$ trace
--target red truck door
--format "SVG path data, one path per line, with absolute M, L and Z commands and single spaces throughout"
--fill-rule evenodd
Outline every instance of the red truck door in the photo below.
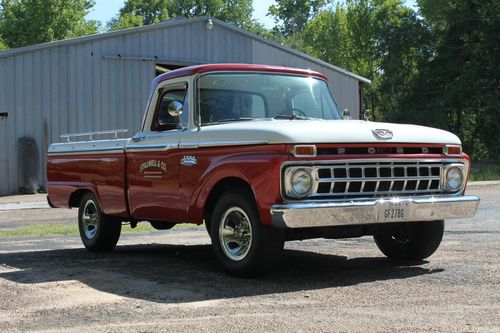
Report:
M 179 168 L 180 164 L 179 143 L 183 131 L 182 126 L 184 116 L 175 116 L 175 109 L 183 105 L 187 115 L 187 86 L 175 86 L 161 89 L 150 128 L 145 129 L 133 137 L 126 150 L 127 156 L 128 195 L 130 212 L 134 218 L 148 220 L 179 222 L 183 221 L 185 213 L 185 206 L 179 193 Z

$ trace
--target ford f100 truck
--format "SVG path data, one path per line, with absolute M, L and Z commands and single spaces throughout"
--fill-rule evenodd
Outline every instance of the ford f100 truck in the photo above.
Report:
M 123 221 L 133 226 L 142 221 L 149 221 L 155 229 L 168 229 L 179 223 L 205 224 L 210 235 L 215 256 L 226 271 L 233 275 L 252 276 L 269 271 L 278 261 L 285 241 L 318 238 L 336 239 L 372 235 L 379 249 L 388 257 L 403 260 L 420 260 L 434 254 L 442 239 L 445 219 L 474 217 L 479 201 L 479 197 L 464 195 L 470 163 L 457 136 L 445 131 L 426 127 L 344 119 L 327 85 L 327 78 L 322 74 L 307 70 L 261 65 L 237 64 L 211 64 L 183 68 L 160 75 L 154 81 L 140 131 L 129 139 L 118 138 L 118 131 L 83 133 L 64 136 L 68 142 L 52 144 L 48 151 L 48 199 L 51 207 L 78 207 L 78 224 L 83 245 L 91 251 L 111 251 L 119 239 Z M 114 133 L 114 138 L 95 140 L 96 135 Z M 88 136 L 84 142 L 75 138 Z

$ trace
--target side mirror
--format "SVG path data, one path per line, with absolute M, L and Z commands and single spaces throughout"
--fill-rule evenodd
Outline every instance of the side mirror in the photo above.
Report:
M 365 110 L 365 111 L 363 115 L 365 121 L 370 121 L 371 119 L 371 114 L 369 109 Z
M 344 120 L 350 120 L 351 118 L 351 117 L 350 113 L 348 109 L 344 109 L 343 112 L 343 114 L 342 115 Z
M 168 106 L 168 113 L 173 117 L 180 117 L 183 111 L 183 105 L 181 102 L 177 101 L 172 101 Z

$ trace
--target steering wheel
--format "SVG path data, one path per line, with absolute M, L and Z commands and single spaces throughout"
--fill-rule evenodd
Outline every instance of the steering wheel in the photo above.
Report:
M 202 123 L 212 122 L 214 118 L 217 114 L 221 115 L 224 108 L 224 101 L 215 97 L 207 97 L 207 98 L 201 101 L 201 109 Z

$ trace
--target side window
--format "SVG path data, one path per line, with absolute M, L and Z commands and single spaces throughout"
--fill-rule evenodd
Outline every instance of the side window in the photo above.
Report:
M 157 105 L 153 122 L 152 121 L 151 131 L 163 131 L 182 128 L 182 125 L 187 125 L 187 121 L 189 112 L 188 103 L 188 92 L 187 88 L 180 88 L 176 89 L 166 90 L 162 92 Z M 182 111 L 178 116 L 176 111 Z

